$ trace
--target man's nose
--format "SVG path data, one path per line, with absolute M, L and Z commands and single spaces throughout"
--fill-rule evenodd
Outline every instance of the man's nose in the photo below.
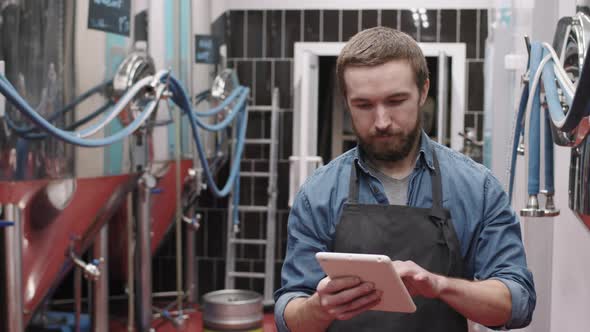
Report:
M 377 131 L 384 131 L 388 130 L 392 123 L 390 115 L 386 108 L 382 105 L 378 105 L 376 108 L 375 121 L 375 127 Z

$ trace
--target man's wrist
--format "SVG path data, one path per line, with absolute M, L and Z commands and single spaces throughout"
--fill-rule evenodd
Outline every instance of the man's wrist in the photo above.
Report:
M 449 292 L 450 288 L 450 278 L 441 275 L 435 274 L 434 275 L 436 288 L 437 288 L 436 298 L 441 299 Z
M 302 310 L 303 317 L 307 317 L 312 319 L 317 322 L 322 323 L 329 325 L 334 319 L 328 315 L 324 313 L 321 307 L 320 299 L 319 294 L 315 293 L 308 298 L 306 298 L 303 304 L 300 309 Z

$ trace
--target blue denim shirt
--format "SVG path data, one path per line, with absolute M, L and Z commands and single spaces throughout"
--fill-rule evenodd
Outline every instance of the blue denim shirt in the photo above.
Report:
M 496 279 L 504 283 L 512 295 L 512 315 L 506 326 L 495 328 L 521 328 L 530 323 L 536 302 L 533 278 L 527 267 L 519 221 L 500 183 L 488 169 L 463 155 L 431 140 L 422 132 L 419 155 L 414 169 L 410 176 L 407 205 L 429 209 L 432 205 L 432 195 L 430 171 L 434 169 L 432 151 L 433 147 L 439 160 L 443 190 L 443 207 L 450 210 L 452 220 L 461 248 L 465 269 L 464 278 L 470 280 Z M 382 184 L 368 169 L 359 154 L 359 150 L 355 147 L 314 172 L 303 185 L 296 196 L 289 216 L 287 252 L 282 270 L 282 287 L 275 292 L 275 319 L 279 331 L 288 331 L 284 318 L 284 310 L 289 301 L 297 297 L 307 297 L 314 293 L 318 283 L 325 275 L 314 256 L 316 252 L 330 250 L 342 209 L 348 197 L 351 162 L 358 162 L 360 166 L 359 202 L 369 204 L 389 204 Z

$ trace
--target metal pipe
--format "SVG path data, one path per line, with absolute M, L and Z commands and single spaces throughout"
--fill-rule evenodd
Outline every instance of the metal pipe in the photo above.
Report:
M 92 299 L 93 303 L 92 307 L 93 331 L 97 332 L 104 331 L 108 331 L 108 314 L 109 310 L 108 299 L 109 294 L 108 271 L 108 224 L 105 224 L 101 230 L 95 243 L 93 249 L 93 256 L 101 260 L 101 273 L 102 277 L 92 284 L 94 297 Z
M 180 166 L 182 141 L 180 116 L 179 112 L 174 112 L 174 119 L 176 135 L 175 154 L 176 192 L 176 230 L 175 234 L 176 244 L 176 289 L 178 293 L 177 300 L 177 309 L 182 312 L 183 291 L 182 260 L 182 212 L 181 193 L 182 189 L 181 182 Z M 175 50 L 178 55 L 181 55 L 180 39 L 183 37 L 180 32 L 180 24 L 182 24 L 180 2 L 174 2 L 174 13 L 177 22 L 174 26 L 176 38 L 175 39 Z M 177 64 L 176 68 L 180 71 L 182 70 L 181 56 L 177 56 Z M 182 315 L 179 315 L 177 320 L 182 321 Z M 192 82 L 188 82 L 188 86 L 192 86 Z M 189 65 L 193 65 L 191 61 Z M 192 32 L 190 34 L 192 37 Z
M 186 288 L 185 293 L 187 297 L 187 301 L 191 304 L 196 302 L 197 296 L 196 297 L 195 276 L 195 266 L 194 262 L 195 256 L 195 231 L 194 227 L 189 225 L 185 225 L 185 239 L 186 237 L 185 246 L 185 280 Z M 194 207 L 190 206 L 188 212 L 190 216 L 194 215 Z
M 4 246 L 3 250 L 4 256 L 4 261 L 6 264 L 4 281 L 7 283 L 4 286 L 7 291 L 5 299 L 6 307 L 5 317 L 7 326 L 7 331 L 24 331 L 24 324 L 23 320 L 24 309 L 23 305 L 22 264 L 22 240 L 23 232 L 22 207 L 7 203 L 4 207 L 4 219 L 15 222 L 13 226 L 3 228 L 4 234 Z
M 149 331 L 151 323 L 152 313 L 152 300 L 151 296 L 152 290 L 152 285 L 151 246 L 151 219 L 150 214 L 151 198 L 151 189 L 155 184 L 155 179 L 146 172 L 140 181 L 137 192 L 137 233 L 138 242 L 137 263 L 138 273 L 137 277 L 139 294 L 137 303 L 138 307 L 137 316 L 137 322 L 139 331 Z
M 195 282 L 195 266 L 194 262 L 195 254 L 195 232 L 193 227 L 186 227 L 186 242 L 185 246 L 186 250 L 185 255 L 185 293 L 187 297 L 187 301 L 192 304 L 197 301 Z M 189 52 L 188 59 L 191 59 L 190 53 L 194 48 L 194 41 L 193 37 L 194 33 L 193 20 L 193 1 L 188 1 L 189 13 L 189 17 L 188 22 L 189 26 L 188 47 Z M 192 61 L 188 61 L 188 83 L 189 95 L 194 97 L 194 90 L 193 67 Z M 196 148 L 196 144 L 193 140 L 189 140 L 193 159 L 193 167 L 197 167 L 194 161 L 197 157 Z M 194 208 L 192 205 L 189 209 L 189 216 L 194 216 Z M 182 207 L 180 207 L 180 214 L 177 218 L 180 223 L 182 219 Z M 176 198 L 181 202 L 181 197 Z M 197 180 L 202 181 L 199 177 Z
M 58 300 L 53 300 L 47 303 L 50 305 L 60 306 L 61 305 L 70 305 L 75 303 L 75 299 L 56 299 Z M 178 295 L 176 291 L 169 292 L 156 292 L 152 293 L 152 298 L 162 298 L 177 297 Z M 109 301 L 113 301 L 128 300 L 129 296 L 125 294 L 121 294 L 119 295 L 115 295 L 107 297 Z M 82 303 L 87 303 L 90 299 L 82 296 Z
M 134 332 L 134 315 L 135 317 L 134 308 L 134 260 L 135 254 L 134 247 L 135 249 L 134 230 L 134 218 L 133 209 L 132 194 L 129 194 L 127 198 L 127 254 L 128 276 L 127 284 L 128 300 L 128 317 L 127 326 L 128 332 Z
M 80 268 L 74 268 L 74 288 L 75 310 L 75 331 L 80 332 L 80 319 L 82 307 L 82 272 Z

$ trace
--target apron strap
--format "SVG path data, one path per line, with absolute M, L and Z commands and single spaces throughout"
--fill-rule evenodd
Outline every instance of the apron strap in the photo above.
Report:
M 349 188 L 348 203 L 353 204 L 354 204 L 358 203 L 359 191 L 359 183 L 358 170 L 357 161 L 353 160 L 351 167 L 351 173 L 349 179 Z
M 433 203 L 430 215 L 442 221 L 448 218 L 447 211 L 443 208 L 442 203 L 442 186 L 441 173 L 437 157 L 433 147 L 432 151 L 433 155 L 434 171 L 431 172 L 432 192 L 432 199 Z

